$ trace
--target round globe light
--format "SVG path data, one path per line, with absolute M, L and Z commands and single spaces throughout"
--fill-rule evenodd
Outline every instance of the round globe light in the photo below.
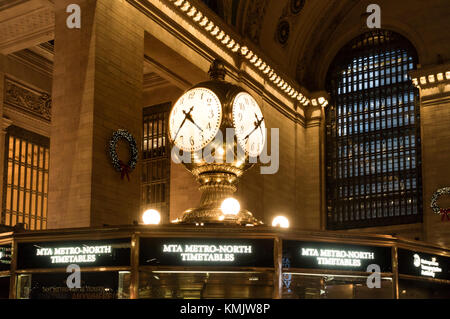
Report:
M 221 209 L 224 215 L 236 215 L 239 213 L 240 209 L 240 205 L 238 201 L 234 198 L 227 198 L 222 202 Z
M 289 228 L 289 221 L 286 217 L 282 216 L 277 216 L 273 219 L 272 224 L 273 227 Z
M 155 225 L 159 224 L 161 220 L 161 216 L 159 212 L 158 211 L 153 209 L 149 209 L 144 212 L 142 216 L 143 223 L 147 225 Z

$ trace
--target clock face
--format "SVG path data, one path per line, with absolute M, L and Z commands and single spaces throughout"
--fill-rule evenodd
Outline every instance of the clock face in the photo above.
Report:
M 170 114 L 169 121 L 169 131 L 170 137 L 176 146 L 185 151 L 193 152 L 201 149 L 211 142 L 217 134 L 222 118 L 222 109 L 220 101 L 216 94 L 208 88 L 195 88 L 188 91 L 180 97 L 174 106 Z
M 252 157 L 256 157 L 260 155 L 264 147 L 266 139 L 266 129 L 263 115 L 255 99 L 249 94 L 245 92 L 237 94 L 233 102 L 232 111 L 233 119 L 233 123 L 236 133 L 238 143 L 244 151 Z

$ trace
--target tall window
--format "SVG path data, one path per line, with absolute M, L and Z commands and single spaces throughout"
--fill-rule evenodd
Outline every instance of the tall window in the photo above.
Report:
M 8 226 L 14 226 L 19 223 L 25 223 L 28 229 L 35 230 L 46 229 L 47 221 L 48 186 L 49 170 L 49 139 L 15 126 L 11 126 L 7 130 L 5 145 L 5 167 L 1 224 Z
M 421 158 L 418 92 L 411 82 L 408 72 L 416 68 L 417 56 L 415 50 L 407 40 L 394 32 L 378 30 L 368 32 L 353 40 L 338 53 L 328 73 L 328 90 L 331 94 L 333 103 L 326 111 L 326 156 L 327 178 L 327 225 L 329 229 L 340 229 L 388 225 L 419 222 L 422 218 Z
M 171 104 L 169 102 L 164 104 L 148 107 L 144 109 L 143 120 L 143 160 L 142 183 L 142 201 L 143 209 L 147 209 L 152 208 L 160 211 L 163 221 L 168 221 L 169 213 L 170 151 L 167 134 L 168 128 L 168 117 Z

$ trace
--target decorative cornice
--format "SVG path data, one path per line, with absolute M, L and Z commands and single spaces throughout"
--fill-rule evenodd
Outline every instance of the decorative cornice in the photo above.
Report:
M 212 17 L 206 15 L 206 10 L 199 9 L 205 6 L 196 0 L 163 0 L 182 16 L 184 20 L 199 30 L 223 49 L 229 52 L 237 61 L 242 60 L 247 61 L 255 71 L 276 89 L 291 98 L 292 100 L 300 102 L 304 106 L 310 105 L 310 94 L 306 89 L 301 87 L 286 75 L 280 75 L 282 71 L 277 71 L 270 64 L 265 56 L 250 44 L 245 42 L 236 32 L 224 25 L 219 21 L 214 21 Z M 323 102 L 327 99 L 323 96 Z
M 39 72 L 44 74 L 48 76 L 48 77 L 52 77 L 53 69 L 53 63 L 45 58 L 28 49 L 24 49 L 26 50 L 19 51 L 8 56 L 13 59 L 15 59 Z
M 450 63 L 446 64 L 434 65 L 421 68 L 417 70 L 410 71 L 410 76 L 411 74 L 413 84 L 417 87 L 424 89 L 433 88 L 431 87 L 436 87 L 443 84 L 450 84 Z
M 170 84 L 171 83 L 167 80 L 161 77 L 155 73 L 144 74 L 143 87 L 144 91 L 145 90 L 163 86 L 166 86 Z
M 5 106 L 9 106 L 21 110 L 21 111 L 35 116 L 48 122 L 51 120 L 51 98 L 49 94 L 45 92 L 40 92 L 25 85 L 9 78 L 5 78 L 5 87 L 4 102 Z
M 55 17 L 54 11 L 50 2 L 46 3 L 42 1 L 43 7 L 36 9 L 31 9 L 31 11 L 25 13 L 7 20 L 0 23 L 0 32 L 1 36 L 0 45 L 0 52 L 4 54 L 8 54 L 45 41 L 52 39 L 54 35 Z

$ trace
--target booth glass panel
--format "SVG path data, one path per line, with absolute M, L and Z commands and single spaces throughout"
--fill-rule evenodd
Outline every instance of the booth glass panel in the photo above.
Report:
M 116 299 L 129 298 L 130 294 L 129 288 L 130 280 L 130 272 L 80 272 L 80 288 L 69 288 L 68 282 L 75 284 L 77 280 L 72 280 L 73 276 L 68 280 L 70 273 L 50 273 L 28 274 L 19 275 L 17 282 L 17 298 L 20 299 Z
M 273 272 L 180 272 L 148 271 L 141 271 L 139 275 L 139 298 L 156 298 L 193 299 L 235 298 L 252 299 L 260 298 L 264 299 L 273 298 L 273 290 L 274 276 Z
M 450 299 L 450 284 L 447 284 L 430 281 L 415 280 L 411 280 L 399 279 L 399 298 L 402 299 Z
M 387 277 L 381 278 L 381 288 L 369 288 L 367 285 L 367 277 L 363 276 L 324 275 L 314 275 L 302 274 L 284 273 L 282 277 L 283 285 L 282 294 L 282 298 L 287 299 L 389 299 L 393 298 L 393 292 L 392 279 Z

